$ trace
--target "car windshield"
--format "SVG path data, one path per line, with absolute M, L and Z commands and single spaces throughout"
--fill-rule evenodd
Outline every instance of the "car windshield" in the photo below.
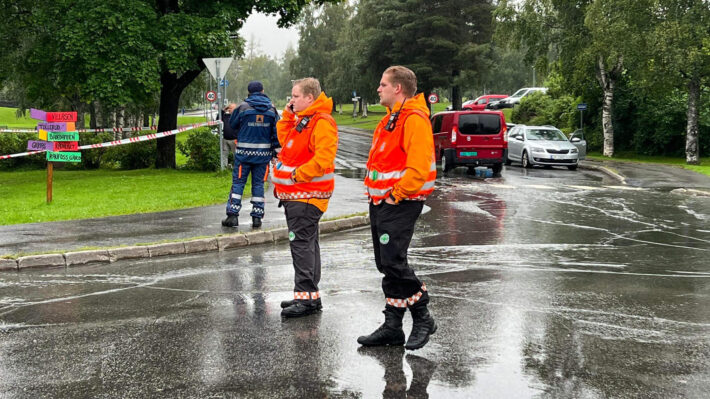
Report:
M 494 135 L 500 133 L 501 125 L 500 116 L 493 114 L 461 114 L 459 117 L 458 127 L 461 134 L 474 135 Z
M 522 97 L 527 91 L 527 89 L 521 89 L 517 91 L 510 97 Z
M 531 129 L 526 131 L 526 136 L 527 140 L 536 140 L 559 141 L 568 141 L 566 137 L 562 132 L 558 130 L 542 129 Z

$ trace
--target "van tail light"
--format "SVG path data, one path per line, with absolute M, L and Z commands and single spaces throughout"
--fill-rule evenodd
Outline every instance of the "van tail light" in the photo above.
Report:
M 502 129 L 504 142 L 508 142 L 507 127 L 507 126 L 504 122 Z
M 456 143 L 457 136 L 458 132 L 458 128 L 455 126 L 453 126 L 451 132 L 451 143 L 454 144 Z

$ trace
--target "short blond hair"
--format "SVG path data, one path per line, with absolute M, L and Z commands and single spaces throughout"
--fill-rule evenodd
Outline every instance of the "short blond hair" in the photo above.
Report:
M 417 79 L 415 73 L 410 69 L 403 66 L 395 65 L 397 66 L 392 66 L 386 69 L 384 73 L 388 75 L 392 84 L 395 85 L 401 85 L 403 93 L 406 97 L 412 97 L 416 93 L 417 87 Z
M 310 77 L 299 79 L 293 82 L 293 86 L 299 86 L 303 95 L 312 95 L 314 99 L 318 98 L 321 92 L 321 86 L 319 82 L 316 78 Z

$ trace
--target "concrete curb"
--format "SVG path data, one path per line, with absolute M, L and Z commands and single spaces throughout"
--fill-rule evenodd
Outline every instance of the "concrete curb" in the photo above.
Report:
M 125 259 L 134 259 L 217 251 L 275 242 L 288 240 L 288 229 L 284 227 L 265 231 L 257 231 L 246 233 L 239 233 L 222 236 L 189 240 L 179 242 L 163 243 L 141 246 L 134 246 L 105 249 L 49 254 L 22 256 L 16 259 L 0 259 L 0 271 L 19 271 L 26 268 L 72 266 L 101 263 L 111 263 Z M 369 225 L 369 216 L 352 216 L 341 219 L 326 221 L 319 223 L 320 233 L 328 233 Z
M 580 163 L 579 166 L 586 169 L 596 170 L 606 174 L 611 177 L 617 180 L 622 184 L 626 184 L 626 180 L 625 177 L 617 173 L 606 167 L 597 165 L 592 165 L 588 163 Z

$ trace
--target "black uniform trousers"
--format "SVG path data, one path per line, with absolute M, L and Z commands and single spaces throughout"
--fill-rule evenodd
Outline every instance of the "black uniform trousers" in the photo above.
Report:
M 409 298 L 421 291 L 423 291 L 421 297 L 411 306 L 424 305 L 429 302 L 428 292 L 422 290 L 422 283 L 416 276 L 414 271 L 409 265 L 407 259 L 407 253 L 413 234 L 416 221 L 423 209 L 424 201 L 411 201 L 405 200 L 396 205 L 388 204 L 384 201 L 377 205 L 370 203 L 369 210 L 372 236 L 376 265 L 378 270 L 385 275 L 382 280 L 382 288 L 386 298 L 403 299 Z
M 319 220 L 324 213 L 314 205 L 308 203 L 296 201 L 283 201 L 289 234 L 290 246 L 295 274 L 295 292 L 317 292 L 321 274 L 321 265 L 319 241 Z

